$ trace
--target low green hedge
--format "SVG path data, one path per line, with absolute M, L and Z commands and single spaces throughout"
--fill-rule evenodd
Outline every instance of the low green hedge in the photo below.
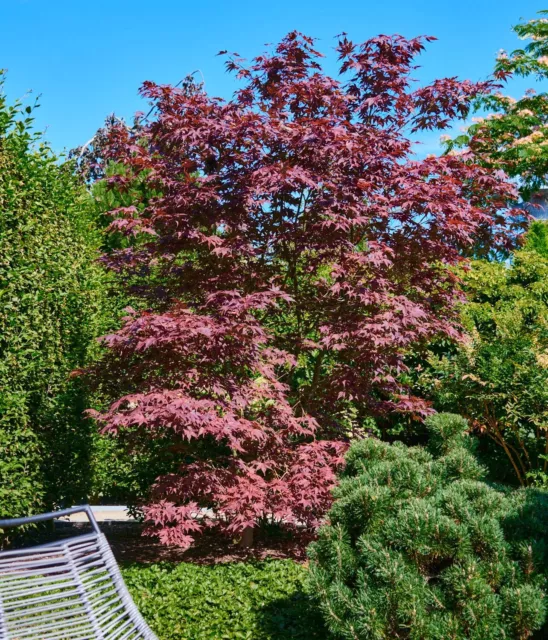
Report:
M 207 566 L 184 563 L 176 564 L 130 565 L 123 568 L 124 578 L 136 604 L 160 640 L 220 640 L 247 639 L 251 640 L 322 639 L 327 637 L 320 615 L 310 604 L 303 589 L 308 569 L 290 560 L 271 560 L 262 562 L 222 564 Z

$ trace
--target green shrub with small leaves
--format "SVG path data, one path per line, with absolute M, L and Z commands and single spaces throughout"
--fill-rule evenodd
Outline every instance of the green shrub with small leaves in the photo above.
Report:
M 540 255 L 543 259 L 548 259 L 548 220 L 534 220 L 529 226 L 525 239 L 525 248 L 530 251 L 533 251 Z
M 544 222 L 533 226 L 534 233 L 525 234 L 526 248 L 515 252 L 510 263 L 502 263 L 474 260 L 469 270 L 462 274 L 467 303 L 462 306 L 462 322 L 470 337 L 466 342 L 441 350 L 432 349 L 427 359 L 427 365 L 418 376 L 417 393 L 432 400 L 437 411 L 459 412 L 482 437 L 482 448 L 493 477 L 505 482 L 516 482 L 522 485 L 548 486 L 548 260 L 536 248 L 542 249 Z
M 95 427 L 81 415 L 90 404 L 81 379 L 69 377 L 72 371 L 84 366 L 93 359 L 98 348 L 95 338 L 109 327 L 109 304 L 104 271 L 96 262 L 101 239 L 93 220 L 93 211 L 86 189 L 76 177 L 70 164 L 61 162 L 38 133 L 33 130 L 33 107 L 19 103 L 9 104 L 2 90 L 3 75 L 0 71 L 0 517 L 20 516 L 62 504 L 74 504 L 86 498 L 89 487 L 91 444 Z
M 548 523 L 548 494 L 533 489 L 515 490 L 494 488 L 482 481 L 484 470 L 472 453 L 473 440 L 466 434 L 467 422 L 455 414 L 437 414 L 427 420 L 430 437 L 428 448 L 408 447 L 400 443 L 388 444 L 371 438 L 353 443 L 347 455 L 347 465 L 335 494 L 335 502 L 329 514 L 329 524 L 320 531 L 319 539 L 310 548 L 310 588 L 316 594 L 328 626 L 335 638 L 353 640 L 475 640 L 526 639 L 543 625 L 546 615 L 546 583 Z
M 304 589 L 307 572 L 306 568 L 290 560 L 270 560 L 262 562 L 235 563 L 204 566 L 186 563 L 174 564 L 163 563 L 150 565 L 133 564 L 123 569 L 124 578 L 136 604 L 160 640 L 288 640 L 324 640 L 327 636 L 319 612 L 311 607 Z

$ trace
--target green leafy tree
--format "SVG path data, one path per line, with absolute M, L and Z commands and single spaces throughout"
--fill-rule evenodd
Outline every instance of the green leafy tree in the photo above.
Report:
M 538 253 L 544 258 L 548 258 L 548 223 L 543 220 L 536 220 L 531 223 L 526 237 L 525 247 Z
M 463 412 L 474 426 L 486 434 L 503 449 L 519 482 L 548 484 L 547 358 L 546 327 L 548 236 L 548 225 L 543 221 L 533 221 L 525 237 L 524 251 L 516 254 L 511 265 L 476 262 L 465 278 L 465 287 L 470 303 L 463 312 L 465 324 L 470 334 L 470 341 L 465 348 L 445 348 L 429 359 L 434 372 L 427 367 L 421 381 L 438 408 Z M 548 172 L 548 92 L 530 89 L 518 100 L 499 92 L 480 96 L 475 103 L 476 110 L 488 116 L 474 118 L 474 122 L 462 136 L 446 140 L 447 153 L 469 154 L 486 167 L 502 170 L 516 180 L 524 201 L 545 185 Z M 511 53 L 499 51 L 494 74 L 503 84 L 517 76 L 545 82 L 548 77 L 548 11 L 541 11 L 538 18 L 516 25 L 513 30 L 527 44 Z M 504 470 L 497 456 L 490 455 L 497 475 Z
M 473 455 L 473 440 L 465 434 L 467 422 L 456 414 L 438 414 L 427 419 L 430 436 L 428 448 L 417 447 L 409 448 L 400 443 L 391 445 L 372 438 L 355 442 L 347 454 L 347 463 L 329 515 L 329 523 L 320 531 L 319 540 L 310 547 L 310 590 L 317 596 L 327 624 L 334 637 L 347 640 L 501 640 L 524 640 L 541 627 L 546 617 L 546 534 L 548 522 L 547 494 L 534 489 L 506 491 L 495 489 L 482 481 L 484 470 Z
M 447 349 L 440 355 L 432 351 L 428 361 L 429 365 L 421 375 L 419 385 L 439 410 L 457 411 L 466 417 L 473 427 L 490 438 L 505 454 L 518 481 L 523 485 L 533 482 L 546 483 L 548 470 L 548 258 L 535 251 L 525 249 L 515 253 L 511 263 L 491 263 L 477 260 L 464 276 L 464 285 L 468 300 L 462 311 L 463 322 L 469 334 L 469 341 L 461 346 Z M 535 244 L 541 236 L 528 234 L 527 245 Z
M 453 140 L 446 141 L 448 151 L 453 152 L 458 149 L 468 149 L 473 152 L 475 159 L 482 159 L 484 165 L 503 170 L 510 176 L 518 179 L 522 196 L 527 200 L 531 194 L 544 185 L 548 169 L 548 94 L 530 89 L 519 100 L 499 92 L 481 96 L 475 102 L 477 111 L 487 113 L 487 117 L 477 117 L 466 133 Z M 504 51 L 499 52 L 495 68 L 495 77 L 504 83 L 514 77 L 527 77 L 541 81 L 548 79 L 548 11 L 540 11 L 539 18 L 516 25 L 513 30 L 523 40 L 528 41 L 527 45 L 508 54 Z
M 9 103 L 0 91 L 0 512 L 2 516 L 27 514 L 40 508 L 79 501 L 87 497 L 92 425 L 81 417 L 89 403 L 81 379 L 69 377 L 72 371 L 90 363 L 97 349 L 95 338 L 108 328 L 107 284 L 103 270 L 96 262 L 101 239 L 96 229 L 93 211 L 85 188 L 73 173 L 71 164 L 63 163 L 32 128 L 34 107 Z M 0 90 L 3 77 L 0 73 Z

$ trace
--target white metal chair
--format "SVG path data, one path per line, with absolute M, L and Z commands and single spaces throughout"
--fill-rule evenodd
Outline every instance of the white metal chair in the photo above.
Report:
M 79 512 L 86 512 L 92 526 L 92 533 L 28 548 L 0 552 L 0 640 L 133 640 L 139 638 L 157 640 L 131 599 L 109 546 L 97 523 L 89 506 L 79 506 L 73 508 L 26 518 L 0 520 L 0 529 L 49 520 Z

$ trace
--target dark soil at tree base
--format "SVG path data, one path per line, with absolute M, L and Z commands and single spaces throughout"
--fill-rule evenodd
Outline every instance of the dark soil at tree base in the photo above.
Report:
M 262 532 L 255 532 L 253 546 L 249 548 L 242 548 L 237 541 L 209 531 L 199 536 L 191 548 L 184 550 L 178 547 L 165 545 L 152 538 L 142 536 L 140 524 L 131 523 L 101 523 L 100 525 L 109 542 L 117 561 L 123 563 L 189 562 L 199 564 L 211 564 L 252 560 L 264 560 L 268 558 L 289 559 L 302 563 L 306 562 L 306 548 L 311 539 L 305 536 L 290 540 L 287 536 L 266 535 Z M 63 523 L 60 534 L 66 537 L 86 532 L 84 526 L 74 523 Z

